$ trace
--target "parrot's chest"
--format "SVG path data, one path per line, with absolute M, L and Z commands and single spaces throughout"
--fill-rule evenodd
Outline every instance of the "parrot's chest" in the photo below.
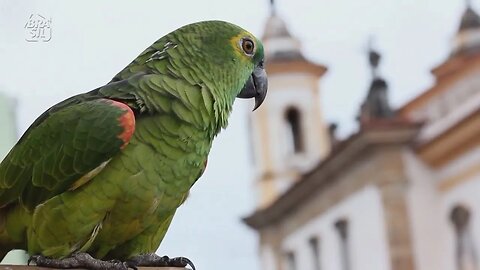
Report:
M 101 224 L 101 229 L 95 237 L 94 246 L 110 247 L 120 245 L 134 236 L 146 233 L 155 233 L 161 224 L 167 224 L 179 206 L 185 201 L 191 187 L 201 175 L 205 169 L 207 157 L 211 146 L 211 139 L 187 126 L 177 126 L 171 130 L 160 129 L 157 125 L 147 125 L 149 121 L 139 121 L 134 134 L 128 146 L 124 148 L 120 154 L 109 161 L 105 168 L 87 184 L 72 193 L 79 200 L 83 197 L 98 198 L 102 203 L 95 205 L 96 209 L 90 209 L 89 205 L 82 204 L 80 208 L 88 208 L 94 213 L 107 213 L 102 216 L 91 215 L 95 219 L 100 217 L 95 224 Z
M 117 171 L 122 177 L 116 180 L 121 199 L 117 202 L 118 208 L 134 208 L 136 213 L 143 213 L 148 216 L 154 215 L 161 216 L 163 212 L 172 212 L 185 200 L 189 190 L 205 169 L 207 158 L 212 142 L 202 132 L 193 132 L 186 127 L 180 126 L 177 133 L 155 130 L 144 122 L 140 122 L 130 144 L 123 150 L 122 154 L 111 162 L 108 169 L 113 172 Z
M 76 244 L 72 247 L 63 245 L 66 240 L 56 243 L 52 243 L 51 250 L 59 250 L 57 256 L 63 256 L 81 249 L 101 258 L 118 246 L 120 251 L 124 245 L 133 239 L 148 239 L 148 241 L 141 241 L 131 250 L 132 254 L 154 252 L 167 229 L 175 211 L 187 197 L 190 188 L 201 175 L 205 168 L 208 151 L 197 151 L 199 144 L 210 143 L 200 140 L 192 140 L 197 146 L 188 143 L 182 148 L 175 149 L 171 143 L 165 148 L 154 143 L 144 143 L 141 138 L 134 137 L 126 148 L 117 156 L 109 161 L 103 169 L 94 177 L 74 190 L 60 194 L 46 202 L 35 210 L 35 216 L 40 217 L 31 223 L 31 241 L 35 242 L 42 242 L 41 236 L 32 233 L 44 227 L 64 226 L 65 228 L 46 234 L 46 239 L 65 239 Z M 80 216 L 82 223 L 76 222 Z M 75 232 L 67 234 L 62 232 Z M 33 249 L 32 252 L 39 252 Z M 43 217 L 53 217 L 48 219 Z

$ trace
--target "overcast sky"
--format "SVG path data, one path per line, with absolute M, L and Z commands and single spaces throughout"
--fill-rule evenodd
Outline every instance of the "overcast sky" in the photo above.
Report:
M 0 90 L 15 98 L 18 103 L 18 129 L 21 134 L 39 114 L 50 106 L 69 96 L 93 89 L 107 82 L 146 47 L 163 35 L 185 24 L 201 20 L 220 19 L 235 23 L 261 37 L 263 26 L 269 14 L 269 0 L 253 0 L 231 1 L 220 0 L 132 1 L 104 1 L 0 0 Z M 292 34 L 302 41 L 305 55 L 312 60 L 327 66 L 329 70 L 320 82 L 323 111 L 329 121 L 339 122 L 342 137 L 356 130 L 354 118 L 370 81 L 365 52 L 368 37 L 373 35 L 375 47 L 384 55 L 380 68 L 390 85 L 390 94 L 393 106 L 399 106 L 433 84 L 429 70 L 447 57 L 451 46 L 451 39 L 455 33 L 465 4 L 463 0 L 299 0 L 293 1 L 277 0 L 277 11 L 286 21 Z M 230 264 L 229 270 L 257 269 L 256 238 L 239 220 L 253 210 L 255 194 L 250 168 L 246 122 L 251 106 L 246 100 L 237 103 L 228 129 L 219 135 L 212 150 L 207 171 L 194 188 L 191 197 L 179 211 L 159 253 L 164 254 L 189 256 L 196 264 L 198 269 L 226 269 L 225 265 Z M 48 42 L 27 42 L 25 24 L 32 13 L 52 19 L 52 39 Z M 473 0 L 474 7 L 480 5 L 479 0 Z

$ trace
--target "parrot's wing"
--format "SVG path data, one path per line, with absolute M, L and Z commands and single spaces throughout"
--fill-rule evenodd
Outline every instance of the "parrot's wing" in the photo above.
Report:
M 133 111 L 123 103 L 104 98 L 93 98 L 87 95 L 69 99 L 53 107 L 36 120 L 0 164 L 0 207 L 12 202 L 20 198 L 23 205 L 30 208 L 68 189 L 76 188 L 100 171 L 110 159 L 114 156 L 128 143 L 135 128 L 135 117 Z

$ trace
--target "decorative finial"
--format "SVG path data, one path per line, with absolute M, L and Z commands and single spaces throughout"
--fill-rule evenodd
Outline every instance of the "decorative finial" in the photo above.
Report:
M 468 8 L 472 8 L 472 1 L 470 0 L 465 0 L 466 7 Z
M 361 106 L 360 111 L 359 118 L 361 125 L 363 125 L 375 119 L 383 119 L 395 117 L 395 113 L 392 109 L 389 104 L 387 90 L 388 92 L 388 84 L 379 74 L 379 70 L 378 68 L 381 57 L 380 53 L 373 48 L 373 38 L 370 37 L 368 41 L 368 55 L 369 65 L 371 69 L 372 79 L 367 96 Z
M 373 39 L 371 36 L 368 41 L 368 50 L 369 64 L 371 68 L 372 78 L 374 78 L 378 77 L 378 68 L 381 57 L 381 56 L 378 52 L 373 49 Z
M 271 15 L 273 16 L 276 15 L 275 1 L 274 0 L 270 0 Z

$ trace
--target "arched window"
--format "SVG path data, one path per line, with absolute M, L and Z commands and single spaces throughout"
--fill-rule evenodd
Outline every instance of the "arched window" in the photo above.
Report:
M 321 270 L 320 250 L 320 245 L 318 237 L 314 236 L 312 236 L 309 240 L 309 244 L 313 260 L 314 270 Z
M 456 254 L 457 270 L 478 270 L 478 266 L 476 250 L 473 237 L 470 230 L 470 211 L 466 208 L 460 205 L 456 205 L 452 210 L 450 216 L 451 221 L 454 227 L 456 235 Z
M 287 126 L 287 141 L 290 152 L 297 153 L 301 153 L 304 149 L 304 144 L 302 131 L 301 116 L 299 110 L 291 106 L 285 113 L 285 118 Z
M 288 251 L 285 256 L 286 258 L 287 270 L 297 270 L 296 259 L 295 253 L 292 251 Z
M 349 241 L 349 221 L 344 218 L 337 220 L 334 224 L 335 227 L 338 233 L 340 240 L 340 250 L 342 270 L 351 270 L 350 263 Z

